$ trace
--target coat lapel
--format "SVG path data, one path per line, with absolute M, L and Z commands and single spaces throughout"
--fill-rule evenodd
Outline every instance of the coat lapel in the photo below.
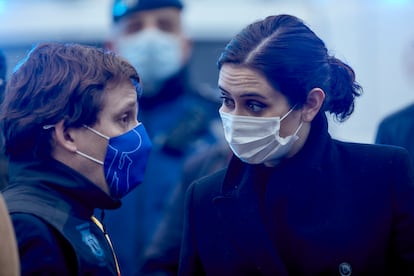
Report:
M 252 185 L 252 179 L 254 167 L 244 163 L 234 157 L 230 164 L 229 168 L 222 186 L 221 194 L 213 199 L 213 205 L 215 206 L 220 223 L 225 226 L 223 230 L 227 232 L 227 236 L 231 245 L 240 256 L 246 264 L 246 267 L 257 267 L 257 273 L 268 273 L 280 275 L 286 274 L 286 270 L 277 254 L 276 249 L 273 245 L 263 220 L 264 215 L 258 202 L 254 185 Z M 249 263 L 254 264 L 249 266 Z

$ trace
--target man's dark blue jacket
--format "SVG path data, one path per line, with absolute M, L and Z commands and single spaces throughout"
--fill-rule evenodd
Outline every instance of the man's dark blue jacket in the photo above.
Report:
M 112 249 L 102 230 L 91 218 L 95 207 L 105 209 L 120 207 L 119 200 L 115 200 L 87 179 L 72 169 L 57 161 L 51 160 L 44 162 L 18 162 L 10 161 L 10 182 L 3 194 L 11 216 L 15 231 L 19 250 L 21 269 L 22 275 L 117 275 L 117 269 Z

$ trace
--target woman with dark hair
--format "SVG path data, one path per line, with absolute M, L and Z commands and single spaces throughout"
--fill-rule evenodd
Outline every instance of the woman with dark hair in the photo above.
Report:
M 353 68 L 329 54 L 323 41 L 298 18 L 288 15 L 278 15 L 250 24 L 231 40 L 218 60 L 220 88 L 223 100 L 220 111 L 226 139 L 234 154 L 227 169 L 195 181 L 187 190 L 184 232 L 180 261 L 180 275 L 409 275 L 414 275 L 414 173 L 406 150 L 397 147 L 349 143 L 332 139 L 328 132 L 326 113 L 331 113 L 341 122 L 354 112 L 354 99 L 363 91 L 356 81 Z

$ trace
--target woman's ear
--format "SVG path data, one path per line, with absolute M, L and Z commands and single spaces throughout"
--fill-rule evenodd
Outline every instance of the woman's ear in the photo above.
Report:
M 75 135 L 71 129 L 69 129 L 65 128 L 64 124 L 64 120 L 62 120 L 56 124 L 54 128 L 54 130 L 55 144 L 69 151 L 74 152 L 77 150 L 76 144 L 74 142 L 74 137 Z
M 319 88 L 313 88 L 309 93 L 307 97 L 306 103 L 304 105 L 302 111 L 302 120 L 305 122 L 311 122 L 317 114 L 322 106 L 323 103 L 325 98 L 325 94 L 323 90 Z

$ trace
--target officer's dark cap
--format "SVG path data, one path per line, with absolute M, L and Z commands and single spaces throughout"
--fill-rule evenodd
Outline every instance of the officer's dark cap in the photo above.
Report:
M 122 18 L 130 14 L 138 11 L 142 11 L 155 9 L 167 7 L 174 7 L 182 10 L 184 4 L 179 0 L 115 0 L 113 6 L 112 13 L 112 17 L 114 22 L 118 22 Z

